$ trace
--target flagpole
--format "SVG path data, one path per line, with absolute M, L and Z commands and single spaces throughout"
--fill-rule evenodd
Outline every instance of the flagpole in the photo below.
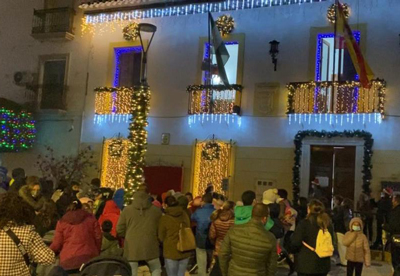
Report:
M 334 83 L 336 80 L 335 74 L 336 70 L 336 51 L 337 33 L 337 24 L 338 14 L 337 16 L 338 8 L 338 4 L 339 4 L 338 0 L 335 0 L 335 6 L 336 4 L 335 10 L 335 14 L 334 33 L 334 44 L 333 63 L 333 76 L 332 83 L 333 83 L 332 87 L 332 91 L 331 104 L 330 103 L 331 109 L 331 113 L 335 113 L 334 107 L 335 91 L 335 87 Z

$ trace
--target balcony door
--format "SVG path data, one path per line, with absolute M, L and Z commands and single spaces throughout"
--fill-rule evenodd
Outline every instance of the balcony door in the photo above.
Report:
M 318 178 L 325 198 L 331 202 L 334 195 L 339 195 L 345 198 L 353 199 L 355 195 L 355 178 L 356 146 L 330 146 L 312 145 L 311 148 L 310 171 L 310 179 Z M 308 189 L 312 192 L 312 186 Z

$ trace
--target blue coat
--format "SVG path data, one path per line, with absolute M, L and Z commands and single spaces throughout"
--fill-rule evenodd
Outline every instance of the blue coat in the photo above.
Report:
M 207 249 L 211 248 L 210 244 L 208 241 L 208 237 L 209 229 L 211 222 L 210 217 L 214 210 L 215 210 L 213 205 L 211 204 L 205 204 L 202 208 L 198 209 L 195 213 L 193 213 L 191 217 L 192 221 L 196 222 L 197 223 L 196 232 L 196 244 L 198 248 L 203 249 Z

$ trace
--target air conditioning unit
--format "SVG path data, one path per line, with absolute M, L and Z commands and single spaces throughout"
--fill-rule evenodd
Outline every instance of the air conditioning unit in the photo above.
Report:
M 19 86 L 30 86 L 32 85 L 34 81 L 34 77 L 32 73 L 25 71 L 19 71 L 14 74 L 14 83 Z

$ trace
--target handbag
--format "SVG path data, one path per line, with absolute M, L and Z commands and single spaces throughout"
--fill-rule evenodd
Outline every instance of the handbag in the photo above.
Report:
M 189 227 L 183 227 L 183 223 L 180 224 L 179 234 L 179 238 L 177 246 L 177 250 L 181 252 L 189 251 L 192 250 L 196 249 L 196 243 L 195 238 L 193 234 L 192 229 Z
M 6 226 L 6 227 L 3 228 L 3 230 L 13 241 L 17 247 L 24 259 L 25 263 L 28 268 L 30 268 L 30 263 L 29 256 L 25 248 L 18 237 L 15 234 L 10 228 Z

